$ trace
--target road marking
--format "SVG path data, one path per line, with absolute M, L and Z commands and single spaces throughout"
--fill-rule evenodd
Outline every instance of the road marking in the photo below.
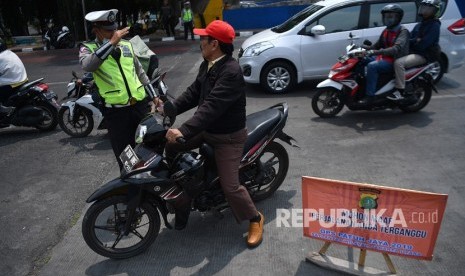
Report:
M 431 97 L 437 99 L 446 98 L 452 98 L 461 97 L 465 97 L 465 94 L 453 94 L 451 95 L 434 95 Z
M 191 74 L 197 73 L 199 69 L 200 65 L 204 60 L 202 56 L 189 71 L 188 73 Z

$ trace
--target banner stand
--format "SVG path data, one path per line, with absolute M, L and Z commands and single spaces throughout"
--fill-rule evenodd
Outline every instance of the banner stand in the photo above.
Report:
M 352 275 L 396 275 L 396 270 L 392 261 L 387 253 L 382 253 L 382 254 L 389 269 L 389 272 L 370 267 L 365 267 L 366 249 L 360 249 L 360 254 L 358 263 L 356 263 L 341 259 L 333 257 L 327 256 L 326 252 L 331 244 L 331 242 L 325 242 L 319 252 L 310 252 L 306 258 L 306 262 L 307 261 L 324 268 L 337 271 L 348 273 Z

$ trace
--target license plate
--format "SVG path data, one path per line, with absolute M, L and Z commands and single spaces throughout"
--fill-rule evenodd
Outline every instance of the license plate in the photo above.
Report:
M 129 144 L 123 151 L 120 155 L 119 157 L 123 164 L 123 166 L 126 171 L 126 172 L 130 172 L 134 166 L 135 165 L 139 162 L 139 158 L 137 156 L 135 152 Z

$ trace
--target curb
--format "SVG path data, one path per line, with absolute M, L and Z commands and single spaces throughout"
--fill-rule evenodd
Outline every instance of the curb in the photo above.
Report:
M 184 38 L 180 36 L 176 36 L 178 37 L 169 37 L 145 38 L 142 37 L 142 39 L 145 43 L 152 42 L 157 42 L 164 41 L 162 42 L 180 40 L 184 40 Z M 16 48 L 12 48 L 8 49 L 14 52 L 23 52 L 42 51 L 46 51 L 43 46 L 35 46 L 33 47 Z M 253 35 L 261 31 L 262 30 L 259 30 L 255 31 L 240 31 L 236 32 L 236 37 L 248 37 Z M 195 40 L 199 40 L 199 36 L 195 36 Z
M 36 47 L 32 47 L 16 48 L 10 48 L 8 49 L 12 51 L 13 52 L 29 52 L 41 50 L 44 50 L 43 46 L 34 46 Z

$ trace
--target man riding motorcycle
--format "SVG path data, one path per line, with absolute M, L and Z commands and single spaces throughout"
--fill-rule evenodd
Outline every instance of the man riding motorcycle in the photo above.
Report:
M 396 77 L 396 85 L 397 91 L 393 95 L 395 100 L 399 100 L 404 98 L 403 96 L 405 88 L 405 68 L 417 66 L 429 62 L 438 61 L 441 50 L 439 44 L 440 29 L 441 23 L 437 17 L 440 6 L 440 0 L 423 0 L 420 5 L 418 12 L 418 16 L 422 17 L 422 21 L 415 26 L 411 33 L 410 42 L 410 54 L 398 59 L 394 62 L 394 69 Z
M 365 50 L 367 48 L 366 55 L 371 56 L 378 56 L 367 65 L 367 74 L 366 97 L 359 102 L 362 104 L 369 104 L 373 102 L 377 86 L 379 74 L 384 73 L 389 73 L 393 71 L 393 64 L 396 59 L 407 55 L 409 50 L 409 32 L 405 27 L 400 24 L 402 20 L 404 13 L 403 9 L 398 4 L 387 4 L 381 11 L 383 23 L 386 27 L 381 34 L 377 42 L 371 46 L 364 45 Z M 396 79 L 396 87 L 400 86 L 400 80 Z
M 18 56 L 13 52 L 7 49 L 6 45 L 0 37 L 0 113 L 8 113 L 12 111 L 12 107 L 5 107 L 4 105 L 10 96 L 14 94 L 16 88 L 28 81 L 27 74 L 24 65 Z

